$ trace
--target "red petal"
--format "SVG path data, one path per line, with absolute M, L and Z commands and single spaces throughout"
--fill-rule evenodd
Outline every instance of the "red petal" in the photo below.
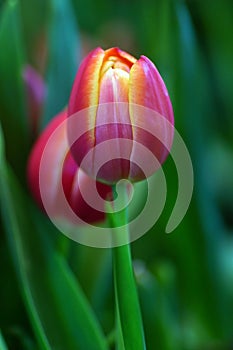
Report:
M 68 108 L 68 116 L 70 117 L 68 125 L 68 137 L 70 144 L 72 154 L 76 162 L 80 165 L 83 158 L 86 154 L 95 144 L 95 123 L 99 97 L 99 81 L 100 71 L 104 56 L 104 51 L 100 48 L 96 48 L 83 60 L 77 73 L 72 90 Z M 80 134 L 80 130 L 85 130 L 80 137 L 76 136 Z
M 108 60 L 111 57 L 115 57 L 117 61 L 121 61 L 125 64 L 130 68 L 136 62 L 136 58 L 133 57 L 133 56 L 126 52 L 116 47 L 112 48 L 111 48 L 105 51 L 105 56 L 104 60 Z
M 97 112 L 95 134 L 96 145 L 107 140 L 116 139 L 111 143 L 112 147 L 107 146 L 102 150 L 93 152 L 93 170 L 96 164 L 99 164 L 99 160 L 105 159 L 106 163 L 98 173 L 98 176 L 108 182 L 115 182 L 122 178 L 127 178 L 129 173 L 129 162 L 131 151 L 131 143 L 126 149 L 125 144 L 122 146 L 122 138 L 132 140 L 132 130 L 128 107 L 128 90 L 129 74 L 125 71 L 115 68 L 116 69 L 109 68 L 102 78 L 100 85 L 100 93 L 99 104 L 104 103 L 104 105 L 100 105 Z M 116 156 L 111 156 L 113 146 L 116 151 L 117 149 Z M 111 160 L 107 161 L 110 157 Z M 129 160 L 122 159 L 124 158 Z
M 132 67 L 130 73 L 129 102 L 132 103 L 141 105 L 154 110 L 162 115 L 168 119 L 173 125 L 174 119 L 172 107 L 168 92 L 162 78 L 159 73 L 154 64 L 145 56 L 141 56 L 141 57 Z
M 171 147 L 173 136 L 173 131 L 174 117 L 171 102 L 165 85 L 159 73 L 153 63 L 146 57 L 142 56 L 132 67 L 130 73 L 130 85 L 129 90 L 130 114 L 131 120 L 138 126 L 133 126 L 133 136 L 134 140 L 143 145 L 156 157 L 159 163 L 156 168 L 163 163 L 166 158 Z M 152 167 L 153 158 L 148 151 L 148 157 L 143 157 L 143 170 L 147 176 L 151 175 L 156 169 Z M 135 144 L 135 147 L 132 151 L 131 158 L 132 162 L 142 159 L 142 156 Z M 133 165 L 130 170 L 130 177 L 140 179 L 141 175 L 138 168 Z M 149 112 L 151 109 L 158 113 Z
M 69 102 L 68 114 L 69 116 L 81 110 L 98 104 L 99 84 L 99 75 L 103 60 L 104 56 L 104 51 L 100 48 L 96 48 L 87 55 L 82 62 L 79 68 L 73 85 L 71 94 Z

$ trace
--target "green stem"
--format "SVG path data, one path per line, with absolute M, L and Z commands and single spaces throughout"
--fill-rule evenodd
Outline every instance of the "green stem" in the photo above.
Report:
M 124 349 L 127 350 L 142 350 L 146 349 L 141 315 L 138 297 L 134 275 L 131 256 L 130 245 L 128 244 L 122 246 L 116 247 L 112 249 L 113 257 L 113 264 L 114 284 L 116 304 L 118 316 L 118 323 L 120 326 L 119 333 L 123 335 Z M 127 212 L 127 208 L 122 211 L 111 214 L 111 222 L 114 227 L 118 227 L 127 224 L 128 220 Z M 125 226 L 124 230 L 121 234 L 128 234 L 128 226 Z

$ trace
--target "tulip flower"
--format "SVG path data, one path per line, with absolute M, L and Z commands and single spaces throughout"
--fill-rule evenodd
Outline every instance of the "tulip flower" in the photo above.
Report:
M 141 56 L 138 60 L 129 54 L 117 48 L 111 48 L 105 51 L 100 48 L 95 48 L 82 62 L 75 78 L 68 106 L 68 118 L 70 122 L 68 126 L 68 137 L 70 141 L 71 152 L 78 165 L 89 175 L 100 181 L 113 184 L 123 178 L 132 181 L 139 181 L 152 174 L 156 169 L 151 166 L 151 153 L 158 161 L 157 169 L 165 160 L 171 147 L 173 138 L 173 126 L 174 122 L 172 106 L 166 87 L 155 65 L 146 56 Z M 141 154 L 139 144 L 148 150 L 148 156 Z M 102 142 L 112 140 L 112 143 L 106 143 L 106 148 L 97 148 Z M 85 163 L 83 161 L 92 149 L 90 160 Z M 106 161 L 103 165 L 102 159 L 106 157 Z M 143 158 L 145 163 L 140 164 Z M 101 163 L 100 168 L 95 167 Z
M 78 180 L 78 174 L 82 186 L 88 188 L 92 188 L 94 180 L 89 177 L 78 167 L 71 154 L 66 139 L 67 135 L 65 122 L 67 115 L 67 110 L 60 113 L 49 123 L 36 142 L 32 150 L 29 158 L 27 171 L 29 187 L 35 199 L 40 206 L 44 208 L 41 195 L 40 186 L 40 171 L 41 159 L 46 147 L 48 147 L 46 151 L 46 177 L 47 183 L 42 185 L 46 187 L 46 200 L 50 208 L 50 213 L 53 212 L 54 218 L 66 219 L 70 221 L 62 211 L 62 203 L 59 203 L 60 199 L 60 192 L 59 181 L 61 180 L 62 185 L 65 196 L 71 208 L 75 214 L 85 222 L 92 223 L 99 221 L 104 220 L 104 210 L 102 202 L 98 203 L 100 211 L 90 207 L 82 197 Z M 97 185 L 98 192 L 105 200 L 112 190 L 109 186 L 99 183 Z M 61 126 L 55 137 L 52 143 L 48 143 L 49 138 L 59 126 Z

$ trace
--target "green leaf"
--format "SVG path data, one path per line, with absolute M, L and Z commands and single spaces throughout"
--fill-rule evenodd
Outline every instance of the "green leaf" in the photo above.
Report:
M 40 348 L 44 350 L 56 349 L 65 350 L 81 349 L 106 350 L 106 345 L 105 340 L 99 325 L 77 281 L 62 256 L 55 250 L 50 237 L 52 230 L 47 230 L 46 220 L 39 221 L 31 203 L 21 189 L 15 178 L 14 174 L 8 167 L 4 160 L 3 147 L 1 146 L 1 153 L 0 186 L 2 190 L 1 197 L 1 212 L 15 267 L 25 302 Z M 2 146 L 2 133 L 0 138 Z
M 142 313 L 145 326 L 145 335 L 148 346 L 148 350 L 160 349 L 167 350 L 177 350 L 182 348 L 181 343 L 181 339 L 178 338 L 177 329 L 178 331 L 178 325 L 176 321 L 176 315 L 173 309 L 177 302 L 175 294 L 174 282 L 175 278 L 173 269 L 175 268 L 168 263 L 160 263 L 161 277 L 165 281 L 158 281 L 147 268 L 143 261 L 137 260 L 134 265 L 139 294 L 142 307 Z
M 24 93 L 22 75 L 22 68 L 25 61 L 20 18 L 19 6 L 17 1 L 7 1 L 2 8 L 0 19 L 0 45 L 1 49 L 0 62 L 0 74 L 1 78 L 0 83 L 0 114 L 2 126 L 6 136 L 6 148 L 7 156 L 14 168 L 18 170 L 18 174 L 23 174 L 25 167 L 29 140 L 27 116 L 25 111 L 24 100 Z
M 70 0 L 65 1 L 61 0 L 51 0 L 51 15 L 49 29 L 49 40 L 48 44 L 49 50 L 49 61 L 47 75 L 47 98 L 44 111 L 43 122 L 43 126 L 47 124 L 50 119 L 63 109 L 68 103 L 72 85 L 78 66 L 80 55 L 79 39 L 78 36 L 77 27 L 73 10 Z
M 190 225 L 190 232 L 197 232 L 192 235 L 192 240 L 189 251 L 193 251 L 194 245 L 198 240 L 197 231 L 204 243 L 196 247 L 196 256 L 192 255 L 198 263 L 201 269 L 194 267 L 192 276 L 196 275 L 193 284 L 195 283 L 195 294 L 199 295 L 200 302 L 197 297 L 198 303 L 192 305 L 196 313 L 199 308 L 200 318 L 209 330 L 213 334 L 221 336 L 229 329 L 229 324 L 227 315 L 228 307 L 224 300 L 225 291 L 223 289 L 219 280 L 216 280 L 216 275 L 221 275 L 221 263 L 219 259 L 219 249 L 223 240 L 222 233 L 224 229 L 219 219 L 219 215 L 209 187 L 209 178 L 211 171 L 207 164 L 206 157 L 211 137 L 210 121 L 208 121 L 207 115 L 211 116 L 211 122 L 214 111 L 211 101 L 211 85 L 207 77 L 207 70 L 197 39 L 196 34 L 189 11 L 185 4 L 182 1 L 176 2 L 175 15 L 178 27 L 177 47 L 179 48 L 178 53 L 178 59 L 180 63 L 180 106 L 183 110 L 182 115 L 184 127 L 189 140 L 188 146 L 192 157 L 196 177 L 197 208 L 203 231 L 199 233 L 199 225 Z M 195 282 L 198 277 L 202 288 L 199 292 Z M 196 262 L 189 266 L 189 276 L 191 265 L 196 266 Z M 192 214 L 195 218 L 197 213 L 193 211 Z M 194 96 L 198 96 L 198 100 L 194 101 Z M 203 288 L 207 289 L 203 296 Z
M 108 294 L 110 293 L 112 286 L 112 281 L 111 277 L 112 273 L 111 251 L 107 249 L 101 249 L 89 247 L 84 246 L 75 244 L 76 245 L 72 245 L 71 250 L 69 262 L 74 272 L 79 278 L 79 280 L 83 287 L 85 287 L 85 293 L 93 306 L 98 316 L 103 320 L 105 316 L 102 310 L 106 307 L 106 303 L 108 299 Z M 110 331 L 112 325 L 108 321 L 108 331 Z
M 26 55 L 27 53 L 27 63 L 30 63 L 33 67 L 37 68 L 40 72 L 44 72 L 44 67 L 46 56 L 47 44 L 45 35 L 46 29 L 48 25 L 49 11 L 49 1 L 27 0 L 20 0 L 20 6 L 22 22 L 22 28 L 24 40 Z
M 3 350 L 8 350 L 8 348 L 6 344 L 2 335 L 1 330 L 0 332 L 0 349 Z

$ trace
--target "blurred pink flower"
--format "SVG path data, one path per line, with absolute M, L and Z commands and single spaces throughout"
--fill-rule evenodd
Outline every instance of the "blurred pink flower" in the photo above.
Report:
M 35 144 L 31 152 L 28 163 L 27 174 L 29 187 L 37 203 L 43 208 L 44 206 L 42 200 L 40 188 L 40 166 L 42 157 L 46 147 L 50 147 L 46 151 L 46 177 L 47 183 L 42 185 L 46 185 L 46 199 L 50 208 L 53 212 L 54 217 L 69 220 L 69 217 L 64 216 L 62 209 L 62 203 L 59 203 L 60 197 L 60 188 L 58 183 L 61 179 L 64 193 L 67 200 L 71 208 L 77 216 L 87 223 L 100 221 L 105 219 L 103 204 L 102 200 L 98 202 L 98 207 L 100 211 L 89 206 L 83 198 L 80 189 L 79 184 L 88 189 L 96 184 L 98 192 L 101 197 L 105 199 L 111 195 L 111 187 L 100 183 L 96 183 L 93 179 L 89 177 L 78 167 L 71 154 L 67 146 L 66 137 L 66 123 L 67 111 L 64 110 L 52 119 L 45 129 L 41 134 Z M 58 127 L 60 127 L 52 144 L 48 142 L 49 138 Z M 78 181 L 79 174 L 80 184 Z

